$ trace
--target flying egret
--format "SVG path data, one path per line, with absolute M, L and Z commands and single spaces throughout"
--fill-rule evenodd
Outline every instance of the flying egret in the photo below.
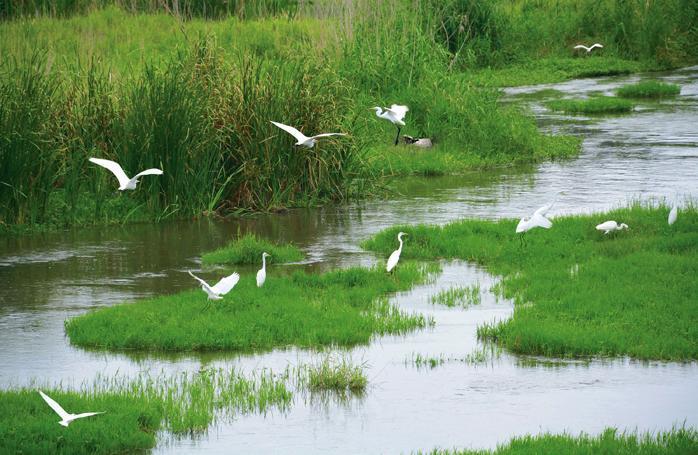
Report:
M 678 207 L 676 203 L 674 203 L 668 216 L 668 225 L 672 225 L 676 222 L 678 213 Z
M 394 124 L 397 128 L 397 133 L 395 141 L 395 145 L 398 145 L 399 137 L 402 126 L 406 126 L 403 120 L 406 114 L 409 110 L 408 106 L 392 104 L 390 108 L 385 108 L 385 110 L 378 106 L 371 108 L 375 110 L 377 116 L 387 120 Z
M 523 245 L 525 242 L 525 233 L 534 228 L 539 227 L 546 229 L 552 228 L 552 222 L 544 216 L 538 213 L 538 210 L 530 217 L 523 217 L 517 225 L 516 230 L 516 234 L 521 234 L 520 241 Z M 542 207 L 540 210 L 546 207 Z
M 286 125 L 277 122 L 271 121 L 272 124 L 292 135 L 297 141 L 295 144 L 297 146 L 304 146 L 308 148 L 312 148 L 315 144 L 318 138 L 334 136 L 346 136 L 346 133 L 326 133 L 320 134 L 310 137 L 306 136 L 298 130 L 296 128 Z
M 262 256 L 263 264 L 261 269 L 257 272 L 256 279 L 257 287 L 262 287 L 266 279 L 266 257 L 271 257 L 268 253 L 264 252 L 263 252 Z
M 105 413 L 106 412 L 90 412 L 78 414 L 72 414 L 65 411 L 58 403 L 48 396 L 39 390 L 38 392 L 44 400 L 59 416 L 62 420 L 58 422 L 61 426 L 67 427 L 74 420 L 87 417 Z
M 240 277 L 238 273 L 234 273 L 221 279 L 215 286 L 209 286 L 204 280 L 194 275 L 191 271 L 187 271 L 191 276 L 201 283 L 201 288 L 208 296 L 208 300 L 221 300 L 225 294 L 227 294 L 238 282 Z
M 156 168 L 148 169 L 139 173 L 132 178 L 129 178 L 118 163 L 110 160 L 95 158 L 91 157 L 89 161 L 105 168 L 111 171 L 115 175 L 119 182 L 119 186 L 118 190 L 122 191 L 127 190 L 135 190 L 139 178 L 146 175 L 159 175 L 164 174 L 162 170 Z
M 386 271 L 390 273 L 398 263 L 400 256 L 402 250 L 403 244 L 402 236 L 406 236 L 409 235 L 403 232 L 399 232 L 397 236 L 399 243 L 399 248 L 392 253 L 389 258 L 387 262 Z
M 625 229 L 629 229 L 628 225 L 624 223 L 619 224 L 615 221 L 607 221 L 596 226 L 596 229 L 600 231 L 605 231 L 604 235 L 610 234 L 608 233 L 618 231 Z
M 603 45 L 599 44 L 600 43 L 596 43 L 588 47 L 584 45 L 578 45 L 574 46 L 574 49 L 582 49 L 586 50 L 587 53 L 591 52 L 594 48 L 603 48 Z

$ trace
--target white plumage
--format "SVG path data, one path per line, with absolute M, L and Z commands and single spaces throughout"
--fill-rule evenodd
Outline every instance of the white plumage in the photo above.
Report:
M 266 279 L 266 257 L 271 257 L 268 253 L 264 252 L 262 255 L 263 263 L 262 268 L 257 272 L 256 279 L 257 287 L 262 287 Z
M 409 109 L 407 106 L 394 104 L 389 108 L 385 108 L 385 110 L 382 108 L 377 106 L 373 108 L 379 118 L 385 119 L 389 121 L 394 124 L 397 128 L 397 135 L 395 141 L 395 145 L 397 145 L 399 140 L 399 136 L 402 126 L 405 126 L 404 118 Z
M 318 138 L 334 136 L 345 136 L 345 133 L 324 133 L 309 137 L 305 135 L 295 128 L 278 122 L 271 121 L 272 124 L 292 135 L 297 141 L 295 145 L 300 146 L 304 146 L 310 148 L 314 146 Z
M 668 225 L 672 225 L 676 222 L 678 213 L 678 208 L 676 204 L 674 204 L 668 216 Z
M 116 177 L 119 182 L 119 191 L 130 190 L 135 190 L 139 178 L 146 175 L 159 175 L 164 174 L 162 170 L 155 168 L 148 169 L 136 174 L 133 178 L 129 178 L 119 164 L 113 161 L 104 159 L 95 158 L 91 157 L 89 161 L 111 171 Z
M 221 279 L 215 286 L 211 286 L 206 282 L 189 271 L 188 273 L 195 279 L 200 282 L 202 290 L 208 295 L 208 299 L 213 300 L 221 300 L 225 294 L 227 294 L 238 282 L 240 277 L 238 273 L 234 273 Z
M 387 272 L 391 272 L 397 264 L 399 260 L 403 245 L 402 236 L 408 235 L 403 232 L 399 232 L 397 237 L 399 242 L 399 248 L 392 253 L 389 258 L 387 262 L 386 269 Z
M 582 49 L 586 50 L 587 53 L 591 52 L 594 48 L 603 48 L 603 45 L 599 44 L 600 43 L 596 43 L 588 47 L 584 45 L 578 45 L 574 46 L 574 49 Z
M 604 236 L 612 232 L 619 231 L 625 229 L 629 229 L 628 225 L 623 223 L 619 224 L 615 221 L 611 220 L 600 224 L 596 226 L 596 229 L 600 231 L 604 231 Z
M 529 217 L 525 217 L 521 218 L 516 228 L 516 233 L 524 233 L 534 228 L 539 227 L 543 228 L 548 229 L 552 227 L 552 222 L 548 219 L 542 215 L 534 213 L 534 215 Z
M 103 412 L 90 412 L 78 414 L 72 414 L 65 411 L 58 403 L 48 396 L 41 391 L 38 391 L 41 396 L 48 405 L 58 414 L 61 419 L 58 423 L 66 428 L 74 420 L 105 413 Z

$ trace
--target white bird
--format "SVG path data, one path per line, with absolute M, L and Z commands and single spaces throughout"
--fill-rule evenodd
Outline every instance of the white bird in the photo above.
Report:
M 398 145 L 399 137 L 402 126 L 405 126 L 404 120 L 403 120 L 406 114 L 409 110 L 408 106 L 392 104 L 390 108 L 385 108 L 385 110 L 378 106 L 371 108 L 375 110 L 377 116 L 387 120 L 394 124 L 397 128 L 397 135 L 395 141 L 395 145 Z
M 603 48 L 603 45 L 599 44 L 600 43 L 595 43 L 589 47 L 579 44 L 581 45 L 578 45 L 574 46 L 574 49 L 582 49 L 586 50 L 587 53 L 591 52 L 594 48 Z
M 277 122 L 271 121 L 272 124 L 292 135 L 297 141 L 295 145 L 300 146 L 304 146 L 310 148 L 314 146 L 318 138 L 334 136 L 346 136 L 346 133 L 326 133 L 320 134 L 310 137 L 306 136 L 298 130 L 296 128 L 286 125 Z
M 263 261 L 263 265 L 261 269 L 257 272 L 256 279 L 257 287 L 262 287 L 266 279 L 266 257 L 271 257 L 268 253 L 264 252 L 263 251 L 262 257 Z
M 201 288 L 208 296 L 208 300 L 221 300 L 225 294 L 227 294 L 238 282 L 240 277 L 238 273 L 234 273 L 221 279 L 215 286 L 209 286 L 206 282 L 189 271 L 188 273 L 194 278 L 201 283 Z
M 126 190 L 135 190 L 139 178 L 146 175 L 159 175 L 164 174 L 162 170 L 156 168 L 148 169 L 139 173 L 132 178 L 129 178 L 118 163 L 110 160 L 95 158 L 89 158 L 89 161 L 105 168 L 111 171 L 115 175 L 119 182 L 119 188 L 117 189 L 121 191 Z
M 67 427 L 74 420 L 87 417 L 105 413 L 106 412 L 92 412 L 77 414 L 72 414 L 65 411 L 58 403 L 48 396 L 41 391 L 38 392 L 44 400 L 59 416 L 62 420 L 58 422 L 61 426 Z
M 620 225 L 615 221 L 607 221 L 596 226 L 596 229 L 600 231 L 605 231 L 604 234 L 605 236 L 611 232 L 618 231 L 625 229 L 629 229 L 628 225 L 621 223 Z
M 389 258 L 387 262 L 386 271 L 391 272 L 398 263 L 403 246 L 402 236 L 406 236 L 407 234 L 403 232 L 399 232 L 397 236 L 399 243 L 399 248 L 392 253 Z
M 541 207 L 534 212 L 534 216 L 539 215 L 545 217 L 550 210 L 557 201 L 559 196 L 564 193 L 564 189 L 556 193 L 555 197 L 552 202 Z
M 521 218 L 516 228 L 516 233 L 524 233 L 534 228 L 539 227 L 546 229 L 552 228 L 552 222 L 548 219 L 542 215 L 534 213 L 534 215 L 529 217 L 525 217 Z
M 668 225 L 672 225 L 676 222 L 678 213 L 678 208 L 676 204 L 677 203 L 674 203 L 670 212 L 668 216 Z

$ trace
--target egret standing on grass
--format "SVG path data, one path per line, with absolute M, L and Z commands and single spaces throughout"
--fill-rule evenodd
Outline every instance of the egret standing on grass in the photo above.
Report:
M 292 135 L 297 141 L 294 145 L 299 146 L 304 146 L 308 148 L 312 148 L 316 143 L 318 138 L 324 137 L 337 136 L 345 136 L 345 133 L 326 133 L 320 134 L 310 137 L 306 136 L 298 130 L 296 128 L 286 125 L 277 122 L 271 121 L 272 124 Z
M 240 277 L 238 273 L 234 273 L 221 279 L 215 286 L 209 286 L 204 280 L 194 275 L 191 271 L 187 271 L 191 276 L 201 283 L 201 288 L 208 296 L 208 300 L 221 300 L 225 294 L 227 294 L 238 282 Z
M 139 173 L 132 178 L 129 178 L 118 163 L 110 160 L 95 158 L 89 158 L 89 161 L 105 168 L 111 171 L 115 175 L 119 182 L 119 186 L 118 190 L 122 191 L 127 190 L 135 190 L 139 178 L 146 175 L 159 175 L 164 174 L 162 170 L 156 168 L 148 169 Z
M 625 229 L 629 229 L 628 225 L 624 223 L 619 224 L 615 221 L 607 221 L 596 226 L 596 229 L 600 231 L 605 231 L 604 236 L 612 232 L 619 231 Z
M 595 48 L 603 48 L 603 45 L 599 44 L 600 43 L 596 43 L 588 47 L 584 45 L 578 45 L 574 46 L 574 49 L 582 49 L 586 50 L 587 53 L 589 53 Z
M 44 400 L 59 416 L 62 420 L 58 422 L 61 426 L 67 427 L 74 420 L 105 413 L 103 412 L 92 412 L 77 414 L 72 414 L 65 411 L 58 403 L 48 396 L 41 391 L 38 392 Z
M 528 217 L 523 217 L 517 225 L 516 230 L 516 234 L 521 234 L 520 239 L 520 244 L 525 244 L 525 233 L 534 228 L 539 227 L 546 229 L 552 228 L 552 222 L 544 216 L 536 212 L 532 216 Z
M 387 262 L 386 271 L 391 273 L 397 264 L 399 260 L 403 245 L 402 236 L 407 236 L 407 234 L 403 232 L 399 232 L 397 236 L 399 243 L 399 248 L 392 253 L 389 258 Z
M 397 128 L 397 133 L 395 141 L 395 145 L 398 145 L 400 132 L 402 126 L 406 126 L 403 120 L 406 114 L 409 110 L 408 106 L 392 104 L 390 108 L 385 108 L 385 110 L 378 106 L 371 108 L 375 110 L 377 116 L 387 120 L 394 124 Z
M 676 222 L 678 213 L 678 208 L 676 203 L 674 202 L 670 212 L 668 216 L 668 225 L 672 225 Z
M 268 253 L 264 252 L 263 252 L 262 256 L 263 264 L 261 269 L 257 272 L 256 279 L 257 287 L 262 287 L 266 279 L 266 257 L 271 257 Z

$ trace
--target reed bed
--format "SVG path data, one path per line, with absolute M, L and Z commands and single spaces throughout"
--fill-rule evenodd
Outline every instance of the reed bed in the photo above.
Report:
M 681 90 L 680 85 L 651 80 L 649 81 L 643 81 L 636 84 L 631 84 L 620 87 L 617 91 L 618 96 L 626 98 L 664 98 L 673 97 L 679 95 Z
M 219 249 L 202 254 L 202 262 L 205 264 L 261 264 L 262 253 L 266 252 L 271 255 L 267 262 L 280 264 L 299 261 L 303 259 L 304 255 L 298 247 L 289 244 L 281 245 L 260 238 L 253 234 L 246 234 L 231 242 L 227 245 Z

